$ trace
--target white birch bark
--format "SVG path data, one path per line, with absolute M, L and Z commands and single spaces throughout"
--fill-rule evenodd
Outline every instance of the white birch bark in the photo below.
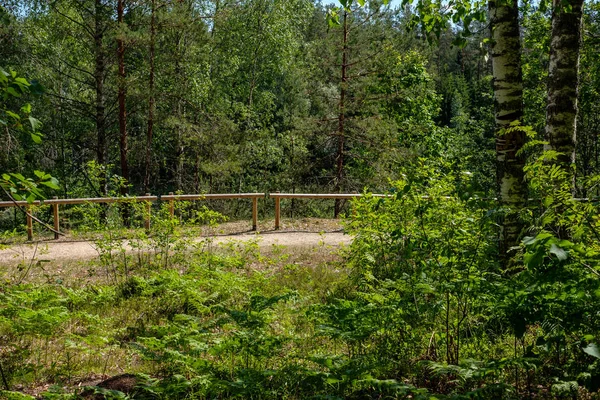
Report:
M 525 142 L 526 137 L 523 131 L 518 129 L 507 130 L 513 122 L 522 120 L 523 111 L 523 86 L 521 66 L 521 49 L 519 29 L 517 1 L 513 0 L 511 4 L 505 0 L 489 0 L 488 5 L 491 33 L 491 54 L 493 73 L 493 85 L 495 108 L 496 138 L 497 186 L 499 203 L 508 210 L 501 223 L 500 244 L 500 258 L 505 262 L 508 258 L 507 251 L 512 247 L 517 245 L 522 228 L 522 223 L 518 215 L 518 211 L 524 204 L 527 198 L 527 186 L 525 182 L 523 169 L 525 162 L 524 157 L 517 154 Z
M 554 150 L 560 153 L 557 159 L 558 163 L 571 171 L 571 166 L 575 160 L 576 131 L 578 86 L 579 65 L 582 25 L 582 16 L 583 0 L 570 0 L 569 7 L 564 7 L 564 3 L 560 0 L 553 0 L 552 29 L 550 51 L 545 135 L 548 143 L 544 148 Z

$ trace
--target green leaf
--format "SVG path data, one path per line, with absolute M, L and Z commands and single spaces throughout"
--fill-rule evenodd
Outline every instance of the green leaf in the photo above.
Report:
M 339 16 L 336 9 L 332 9 L 328 11 L 327 20 L 329 27 L 333 27 L 340 26 L 340 23 Z
M 340 380 L 332 377 L 328 377 L 326 380 L 326 383 L 331 385 L 336 384 L 342 381 Z
M 40 182 L 40 184 L 44 185 L 50 188 L 55 190 L 59 190 L 60 188 L 59 184 L 58 186 L 58 180 L 55 178 L 50 179 L 52 180 Z
M 12 118 L 18 121 L 19 119 L 20 121 L 20 116 L 12 111 L 6 110 L 6 115 L 7 115 Z
M 6 92 L 11 95 L 15 97 L 21 97 L 21 93 L 20 95 L 13 87 L 8 87 L 7 89 L 6 87 Z
M 30 114 L 31 112 L 31 104 L 29 103 L 27 103 L 21 107 L 21 112 L 25 113 L 26 114 Z
M 30 116 L 28 118 L 29 120 L 33 131 L 36 132 L 41 128 L 42 124 L 39 120 Z
M 550 254 L 554 254 L 560 261 L 565 261 L 568 257 L 568 253 L 564 250 L 555 244 L 552 244 L 549 251 Z
M 41 135 L 36 133 L 32 133 L 31 136 L 32 140 L 37 144 L 41 144 L 42 142 Z
M 29 82 L 24 78 L 20 77 L 16 77 L 18 78 L 15 78 L 15 83 L 16 83 L 21 87 L 26 86 L 24 87 L 28 87 L 29 86 Z
M 589 345 L 582 350 L 587 354 L 600 359 L 600 351 L 595 343 L 594 343 L 587 344 Z

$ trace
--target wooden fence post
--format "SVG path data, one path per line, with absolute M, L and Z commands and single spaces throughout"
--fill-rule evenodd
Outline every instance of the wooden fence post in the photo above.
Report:
M 33 230 L 31 212 L 32 212 L 31 205 L 28 204 L 26 207 L 26 214 L 27 212 L 26 219 L 27 226 L 26 230 L 27 230 L 28 241 L 32 241 L 33 239 Z
M 174 201 L 175 200 L 171 199 L 169 201 L 169 207 L 170 217 L 173 218 L 174 216 Z M 169 192 L 169 194 L 171 197 L 174 193 L 173 192 Z
M 252 200 L 252 231 L 256 231 L 257 230 L 257 226 L 258 210 L 257 212 L 258 206 L 258 199 L 257 197 L 253 197 Z
M 54 233 L 54 239 L 57 240 L 59 239 L 60 222 L 59 221 L 59 204 L 57 203 L 53 203 L 55 204 L 52 204 L 53 213 L 54 227 L 55 232 Z M 56 200 L 59 198 L 55 195 L 52 199 Z
M 280 199 L 279 197 L 275 197 L 275 230 L 279 230 L 280 226 Z M 279 191 L 275 192 L 278 193 L 279 193 Z
M 148 201 L 146 203 L 146 207 L 145 224 L 144 222 L 146 232 L 148 232 L 150 231 L 150 227 L 151 207 L 151 203 L 152 202 Z M 149 196 L 151 195 L 150 193 L 146 193 L 145 196 Z

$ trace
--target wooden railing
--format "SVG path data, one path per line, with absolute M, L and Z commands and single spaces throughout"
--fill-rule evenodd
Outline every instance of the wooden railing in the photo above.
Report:
M 159 201 L 168 202 L 170 215 L 173 216 L 175 212 L 175 201 L 213 200 L 222 199 L 252 199 L 252 230 L 256 231 L 258 227 L 258 199 L 265 198 L 265 193 L 206 194 L 173 194 L 172 192 L 167 195 L 155 196 L 148 194 L 144 196 L 132 197 L 82 198 L 68 199 L 60 199 L 56 198 L 29 203 L 25 201 L 0 201 L 0 207 L 22 207 L 25 212 L 27 221 L 26 226 L 28 240 L 33 240 L 33 221 L 43 222 L 34 217 L 32 207 L 38 205 L 50 205 L 52 209 L 54 238 L 58 239 L 60 234 L 60 222 L 59 205 L 66 205 L 96 203 L 147 203 L 144 215 L 144 226 L 146 230 L 150 230 L 151 206 L 153 202 Z M 362 197 L 364 194 L 354 193 L 320 194 L 292 193 L 269 193 L 269 197 L 274 199 L 275 207 L 275 231 L 281 228 L 281 199 L 343 199 L 347 200 Z M 392 195 L 380 194 L 369 194 L 374 197 L 388 197 Z
M 5 207 L 23 207 L 26 215 L 26 224 L 27 236 L 29 241 L 33 240 L 33 222 L 34 218 L 32 207 L 42 205 L 51 205 L 53 214 L 53 224 L 54 238 L 58 240 L 60 233 L 60 223 L 59 206 L 64 205 L 97 203 L 135 203 L 146 202 L 146 207 L 144 218 L 144 226 L 146 230 L 150 230 L 150 224 L 151 208 L 152 202 L 160 200 L 169 202 L 170 214 L 174 216 L 174 201 L 181 201 L 223 199 L 238 199 L 251 198 L 253 206 L 252 209 L 252 230 L 257 230 L 258 199 L 266 197 L 264 193 L 213 194 L 174 195 L 173 193 L 159 197 L 148 194 L 144 196 L 132 197 L 83 198 L 67 199 L 59 199 L 55 197 L 51 199 L 29 203 L 25 201 L 0 201 L 0 208 Z
M 264 193 L 249 193 L 227 194 L 192 194 L 174 195 L 171 191 L 168 195 L 161 196 L 161 201 L 168 201 L 171 216 L 174 216 L 174 201 L 206 200 L 225 199 L 231 199 L 252 198 L 252 230 L 256 232 L 258 223 L 258 199 L 266 197 Z
M 168 202 L 170 215 L 174 215 L 175 210 L 174 201 L 181 201 L 232 199 L 252 199 L 252 230 L 256 231 L 258 227 L 258 199 L 266 197 L 265 193 L 206 194 L 174 194 L 172 192 L 167 195 L 155 196 L 148 194 L 144 196 L 134 197 L 83 198 L 69 199 L 60 199 L 56 198 L 29 203 L 25 201 L 0 201 L 0 208 L 7 207 L 21 207 L 25 212 L 27 221 L 26 225 L 28 240 L 33 240 L 33 220 L 43 223 L 33 216 L 32 207 L 38 205 L 52 205 L 54 224 L 53 228 L 55 240 L 61 235 L 60 230 L 59 205 L 95 203 L 111 203 L 146 202 L 146 209 L 144 215 L 144 225 L 146 230 L 150 230 L 151 203 L 157 201 Z M 296 193 L 269 193 L 269 197 L 274 199 L 275 207 L 275 231 L 281 228 L 281 199 L 338 199 L 347 200 L 362 197 L 361 193 L 338 193 L 318 194 Z M 392 197 L 392 194 L 368 194 L 373 197 Z M 598 199 L 573 199 L 579 201 L 598 201 Z
M 280 217 L 281 211 L 280 202 L 282 198 L 301 199 L 351 199 L 349 200 L 363 196 L 363 194 L 355 193 L 349 194 L 345 193 L 329 194 L 316 194 L 294 193 L 281 193 L 277 192 L 275 193 L 270 193 L 269 196 L 274 199 L 275 203 L 275 230 L 280 229 Z M 369 196 L 378 197 L 389 197 L 392 195 L 380 194 L 372 194 Z

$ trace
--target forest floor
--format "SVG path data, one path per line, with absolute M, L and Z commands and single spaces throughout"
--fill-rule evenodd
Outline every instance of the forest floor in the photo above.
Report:
M 58 240 L 41 240 L 32 243 L 24 242 L 21 234 L 0 244 L 0 282 L 15 295 L 0 291 L 6 300 L 2 307 L 19 310 L 13 325 L 31 327 L 20 319 L 21 311 L 25 317 L 55 309 L 47 301 L 58 301 L 60 310 L 66 307 L 57 319 L 47 314 L 51 328 L 42 326 L 43 341 L 37 333 L 11 335 L 20 350 L 10 357 L 1 352 L 13 344 L 0 344 L 0 361 L 11 374 L 11 389 L 36 396 L 55 387 L 67 393 L 81 392 L 84 387 L 124 373 L 143 373 L 154 377 L 162 374 L 160 365 L 148 360 L 131 345 L 142 333 L 126 338 L 122 335 L 142 323 L 150 328 L 164 325 L 171 322 L 162 319 L 162 308 L 177 304 L 177 314 L 185 313 L 178 301 L 193 292 L 179 292 L 193 286 L 194 299 L 206 294 L 215 315 L 226 318 L 226 309 L 244 307 L 252 297 L 270 299 L 286 293 L 294 293 L 294 301 L 279 300 L 259 313 L 261 317 L 268 314 L 278 328 L 285 327 L 290 332 L 299 329 L 298 337 L 308 338 L 304 321 L 297 329 L 294 321 L 304 316 L 310 306 L 319 302 L 345 284 L 349 272 L 341 262 L 346 246 L 352 242 L 352 236 L 345 234 L 339 220 L 313 219 L 282 220 L 281 230 L 274 230 L 273 221 L 259 221 L 260 232 L 250 231 L 248 221 L 230 222 L 213 227 L 195 226 L 180 227 L 167 235 L 157 225 L 148 238 L 141 229 L 82 233 L 72 232 Z M 123 289 L 137 282 L 150 289 L 159 281 L 163 290 L 160 295 L 125 299 Z M 232 321 L 225 328 L 216 330 L 220 338 L 236 336 Z M 78 297 L 77 304 L 86 309 L 80 313 L 63 305 L 74 301 L 71 295 Z M 32 300 L 36 309 L 29 314 L 28 302 L 38 294 L 44 299 Z M 101 293 L 112 293 L 106 303 Z M 77 340 L 76 350 L 68 347 Z M 36 365 L 26 371 L 23 365 Z M 42 233 L 37 231 L 35 237 L 43 238 Z M 271 335 L 270 325 L 263 327 Z

